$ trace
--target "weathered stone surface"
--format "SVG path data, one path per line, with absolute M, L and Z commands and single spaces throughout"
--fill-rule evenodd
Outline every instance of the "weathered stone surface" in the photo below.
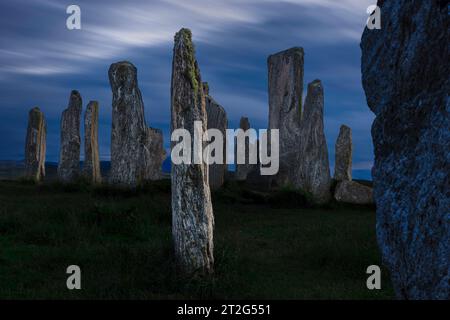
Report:
M 31 179 L 36 181 L 40 181 L 44 179 L 45 175 L 46 140 L 46 123 L 44 115 L 37 106 L 30 110 L 29 114 L 25 148 L 25 175 L 27 179 Z
M 246 136 L 245 143 L 245 164 L 237 164 L 237 138 L 235 138 L 235 161 L 236 165 L 235 170 L 235 180 L 240 181 L 245 181 L 248 175 L 254 168 L 256 164 L 250 164 L 250 158 L 249 156 L 251 144 L 250 139 Z M 249 120 L 247 117 L 241 117 L 240 122 L 240 128 L 245 132 L 251 128 Z
M 398 0 L 394 1 L 377 1 L 382 11 L 381 30 L 365 30 L 361 43 L 363 84 L 369 106 L 376 116 L 372 129 L 375 154 L 375 161 L 372 173 L 374 180 L 374 195 L 377 208 L 377 235 L 384 262 L 390 270 L 394 287 L 399 298 L 410 299 L 450 299 L 450 105 L 448 95 L 450 90 L 449 39 L 449 25 L 447 1 Z
M 80 131 L 80 121 L 82 109 L 82 99 L 80 93 L 74 89 L 71 93 L 67 110 L 63 110 L 61 121 L 61 137 L 60 156 L 58 168 L 58 178 L 63 182 L 71 182 L 78 178 L 80 174 L 80 148 L 81 144 Z
M 111 183 L 116 184 L 133 187 L 147 180 L 154 180 L 160 178 L 160 170 L 155 177 L 155 167 L 162 163 L 160 160 L 162 151 L 153 149 L 160 144 L 159 140 L 163 138 L 153 129 L 149 129 L 146 124 L 144 113 L 144 106 L 140 90 L 139 91 L 137 76 L 137 69 L 133 64 L 127 61 L 121 61 L 110 66 L 109 73 L 109 78 L 111 87 L 113 94 L 113 101 L 111 149 L 111 166 L 110 179 Z M 152 141 L 153 137 L 157 141 Z
M 347 203 L 354 204 L 369 205 L 374 203 L 373 198 L 373 189 L 369 187 L 353 181 L 344 180 L 338 183 L 336 187 L 335 194 L 334 196 L 337 201 Z
M 174 241 L 176 257 L 184 272 L 191 273 L 197 272 L 204 273 L 209 273 L 213 271 L 213 232 L 214 220 L 208 178 L 208 164 L 191 164 L 172 164 L 171 176 L 172 194 L 172 230 Z M 202 130 L 207 131 L 207 114 L 205 106 L 205 100 L 199 67 L 195 58 L 195 54 L 191 31 L 187 29 L 181 29 L 175 36 L 174 42 L 171 93 L 171 130 L 183 128 L 187 130 L 193 138 L 194 134 L 194 121 L 202 121 Z M 191 146 L 193 151 L 193 140 Z
M 304 49 L 295 47 L 275 54 L 268 57 L 269 104 L 269 129 L 279 129 L 279 141 L 280 163 L 279 172 L 274 178 L 278 185 L 294 184 L 295 178 L 299 169 L 299 161 L 301 116 L 304 67 Z
M 224 138 L 223 143 L 223 154 L 226 158 L 226 131 L 228 124 L 226 112 L 223 107 L 218 104 L 209 94 L 209 86 L 207 83 L 203 83 L 203 88 L 205 96 L 206 107 L 208 123 L 208 129 L 218 129 L 222 133 Z M 215 190 L 219 188 L 223 185 L 225 177 L 227 170 L 227 165 L 225 160 L 222 164 L 213 164 L 209 165 L 209 184 L 211 189 Z
M 97 101 L 90 101 L 87 106 L 85 113 L 84 123 L 85 145 L 85 157 L 82 170 L 83 176 L 87 178 L 91 182 L 95 184 L 100 183 L 102 179 L 101 175 L 100 166 L 99 147 L 98 142 L 98 122 L 99 106 Z
M 164 148 L 163 141 L 163 134 L 161 130 L 149 127 L 151 128 L 147 128 L 147 141 L 144 145 L 148 146 L 148 151 L 150 158 L 147 169 L 147 180 L 157 180 L 162 179 L 162 165 L 166 157 L 166 152 Z
M 338 136 L 335 147 L 335 168 L 334 179 L 338 181 L 342 181 L 347 180 L 352 181 L 352 148 L 353 150 L 352 141 L 352 135 L 351 128 L 343 124 L 340 128 L 339 136 Z
M 331 195 L 330 191 L 331 181 L 327 145 L 324 130 L 323 120 L 324 102 L 323 86 L 320 80 L 316 80 L 309 84 L 302 118 L 301 135 L 301 143 L 299 167 L 297 179 L 295 186 L 311 194 L 317 203 L 322 204 L 330 200 Z

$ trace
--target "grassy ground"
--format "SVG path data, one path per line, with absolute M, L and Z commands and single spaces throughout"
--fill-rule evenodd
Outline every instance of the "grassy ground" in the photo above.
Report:
M 376 299 L 393 297 L 387 271 L 383 269 L 382 290 L 369 291 L 366 287 L 366 267 L 373 264 L 382 265 L 375 238 L 375 216 L 373 208 L 360 208 L 331 205 L 327 208 L 312 208 L 302 195 L 288 190 L 281 191 L 271 196 L 251 192 L 238 185 L 231 185 L 214 195 L 216 272 L 213 277 L 204 279 L 189 279 L 177 274 L 171 247 L 170 187 L 168 181 L 155 183 L 135 192 L 126 192 L 105 187 L 91 188 L 83 185 L 65 186 L 54 184 L 36 186 L 24 183 L 2 181 L 0 185 L 0 299 L 33 299 L 157 299 L 210 298 L 317 299 Z M 66 267 L 74 264 L 80 266 L 82 271 L 82 290 L 69 291 L 66 287 Z

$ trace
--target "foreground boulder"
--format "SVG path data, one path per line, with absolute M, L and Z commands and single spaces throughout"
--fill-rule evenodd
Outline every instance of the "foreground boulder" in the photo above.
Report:
M 374 203 L 373 198 L 373 190 L 369 187 L 353 181 L 344 180 L 337 184 L 334 197 L 339 202 L 347 203 L 352 204 L 366 205 L 370 205 Z
M 335 168 L 334 179 L 338 181 L 352 180 L 352 135 L 351 130 L 347 125 L 342 125 L 340 128 L 339 136 L 338 136 L 335 147 Z
M 327 145 L 324 130 L 323 118 L 324 106 L 324 96 L 322 84 L 320 80 L 316 80 L 308 85 L 307 95 L 304 108 L 301 131 L 301 143 L 299 167 L 297 180 L 295 186 L 311 194 L 318 204 L 323 204 L 329 201 L 331 197 L 330 189 L 331 187 L 331 181 Z
M 43 180 L 45 176 L 46 141 L 46 123 L 44 115 L 37 106 L 30 110 L 29 114 L 25 148 L 25 174 L 26 178 L 38 182 Z
M 280 185 L 295 184 L 295 178 L 298 173 L 300 163 L 299 160 L 300 142 L 301 114 L 304 68 L 304 49 L 295 47 L 272 55 L 268 57 L 269 104 L 269 129 L 279 129 L 279 142 L 280 162 L 279 172 L 274 178 L 276 184 Z
M 156 180 L 160 176 L 154 176 L 155 171 L 152 167 L 162 163 L 161 156 L 162 149 L 157 152 L 153 152 L 152 145 L 159 146 L 158 140 L 163 138 L 159 131 L 151 130 L 147 127 L 144 114 L 144 106 L 140 90 L 138 86 L 137 73 L 136 67 L 131 63 L 127 61 L 121 61 L 110 66 L 109 73 L 109 80 L 113 94 L 112 117 L 111 158 L 111 168 L 110 177 L 111 183 L 132 187 L 142 183 L 147 180 Z M 155 143 L 152 139 L 156 137 L 157 141 Z
M 85 144 L 85 159 L 83 165 L 83 176 L 87 178 L 91 182 L 95 184 L 101 183 L 100 159 L 99 155 L 98 134 L 98 122 L 99 106 L 97 101 L 90 101 L 85 112 L 84 124 Z
M 372 128 L 372 134 L 375 152 L 375 161 L 372 173 L 374 180 L 374 194 L 377 210 L 377 236 L 384 262 L 389 269 L 397 296 L 404 299 L 450 299 L 450 105 L 448 95 L 450 91 L 449 71 L 449 26 L 447 1 L 398 0 L 377 2 L 382 10 L 381 30 L 365 30 L 361 41 L 363 84 L 369 106 L 376 116 Z
M 60 181 L 67 183 L 72 182 L 78 178 L 80 174 L 80 149 L 81 145 L 80 128 L 80 121 L 82 109 L 82 99 L 80 93 L 74 89 L 70 96 L 68 108 L 63 112 L 61 120 L 61 135 L 60 156 L 58 168 L 58 177 Z
M 212 273 L 214 261 L 213 254 L 213 229 L 214 221 L 208 177 L 208 165 L 203 162 L 199 164 L 172 164 L 171 176 L 172 194 L 172 230 L 177 261 L 184 272 L 189 273 Z M 194 121 L 202 121 L 202 131 L 207 131 L 207 113 L 205 107 L 205 101 L 199 67 L 195 58 L 195 54 L 191 31 L 187 29 L 181 29 L 175 36 L 171 89 L 171 127 L 172 131 L 183 128 L 191 134 L 191 150 L 194 150 L 193 141 L 195 128 Z
M 227 116 L 224 108 L 217 103 L 209 94 L 209 87 L 207 83 L 203 83 L 203 88 L 205 96 L 206 109 L 207 113 L 207 119 L 208 129 L 218 129 L 223 135 L 223 154 L 226 158 L 226 132 L 228 125 Z M 227 169 L 227 165 L 225 160 L 222 164 L 213 164 L 209 165 L 209 182 L 211 190 L 215 190 L 219 188 L 224 184 L 225 176 Z

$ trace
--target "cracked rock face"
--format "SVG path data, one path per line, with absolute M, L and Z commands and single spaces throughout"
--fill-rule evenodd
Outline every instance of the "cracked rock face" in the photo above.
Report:
M 172 164 L 171 176 L 172 194 L 172 230 L 177 261 L 184 272 L 189 273 L 212 273 L 214 261 L 213 254 L 213 232 L 214 220 L 208 178 L 208 165 L 202 162 L 201 164 Z M 194 134 L 194 121 L 202 121 L 202 131 L 207 131 L 207 112 L 205 106 L 205 98 L 199 69 L 195 56 L 194 46 L 192 42 L 192 35 L 189 29 L 181 29 L 175 36 L 174 42 L 171 91 L 171 126 L 172 132 L 176 129 L 185 128 L 193 138 Z M 193 140 L 191 146 L 193 151 Z
M 137 79 L 137 69 L 133 64 L 127 61 L 121 61 L 110 66 L 109 73 L 109 80 L 113 94 L 112 113 L 111 160 L 111 166 L 110 179 L 111 183 L 125 186 L 134 187 L 142 183 L 147 180 L 154 180 L 159 178 L 159 171 L 157 176 L 154 176 L 155 172 L 154 168 L 160 161 L 162 151 L 154 152 L 153 146 L 158 146 L 160 137 L 156 130 L 147 128 L 144 113 L 144 106 Z M 156 141 L 152 140 L 154 137 Z
M 226 158 L 226 131 L 228 124 L 227 117 L 225 109 L 216 102 L 209 94 L 209 87 L 207 83 L 203 83 L 203 91 L 204 89 L 206 107 L 208 123 L 208 129 L 218 129 L 223 135 L 223 154 Z M 213 164 L 209 165 L 209 180 L 210 188 L 213 190 L 219 189 L 224 183 L 225 177 L 227 170 L 227 165 L 225 160 L 223 164 Z
M 334 179 L 338 181 L 342 181 L 346 180 L 351 181 L 352 179 L 352 137 L 351 128 L 343 124 L 340 128 L 339 136 L 338 136 L 335 147 L 335 168 Z
M 90 101 L 85 112 L 84 124 L 85 144 L 85 159 L 83 165 L 83 176 L 87 178 L 91 182 L 95 184 L 101 183 L 100 159 L 99 155 L 98 134 L 98 122 L 99 106 L 97 101 Z
M 376 116 L 372 128 L 372 134 L 375 152 L 375 161 L 372 173 L 374 180 L 374 196 L 377 208 L 377 236 L 384 262 L 390 270 L 394 287 L 399 299 L 450 299 L 450 142 L 449 63 L 449 27 L 447 1 L 398 0 L 378 2 L 382 13 L 381 30 L 366 30 L 361 40 L 363 85 L 369 106 Z
M 74 89 L 70 96 L 68 108 L 62 113 L 61 124 L 61 137 L 60 156 L 58 168 L 58 178 L 63 182 L 72 182 L 80 176 L 80 147 L 81 143 L 80 132 L 80 121 L 82 109 L 82 99 L 80 93 Z
M 331 181 L 327 145 L 324 130 L 323 120 L 324 102 L 323 86 L 320 80 L 316 80 L 309 84 L 302 118 L 300 159 L 297 180 L 295 185 L 301 189 L 311 194 L 316 202 L 320 204 L 328 202 L 331 196 L 330 190 L 331 186 Z
M 353 181 L 344 180 L 337 184 L 334 197 L 339 202 L 349 203 L 351 204 L 368 205 L 373 204 L 373 190 L 369 187 Z
M 38 182 L 43 180 L 45 176 L 46 139 L 46 123 L 44 115 L 37 106 L 30 110 L 29 114 L 25 148 L 25 174 L 27 179 L 31 179 Z
M 269 129 L 279 129 L 279 141 L 280 163 L 279 172 L 274 178 L 278 185 L 294 184 L 295 177 L 299 168 L 299 161 L 298 156 L 300 145 L 301 114 L 304 68 L 304 49 L 295 47 L 272 55 L 268 57 L 269 101 Z

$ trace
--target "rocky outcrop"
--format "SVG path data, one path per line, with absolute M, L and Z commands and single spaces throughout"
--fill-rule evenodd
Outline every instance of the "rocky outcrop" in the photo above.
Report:
M 158 179 L 160 175 L 154 176 L 155 171 L 154 167 L 161 163 L 160 159 L 162 150 L 153 153 L 152 145 L 159 146 L 159 139 L 163 138 L 154 130 L 149 129 L 146 124 L 144 113 L 144 106 L 137 79 L 137 69 L 133 64 L 127 61 L 121 61 L 110 66 L 109 73 L 109 79 L 113 95 L 113 101 L 111 149 L 111 168 L 110 177 L 111 183 L 126 186 L 133 187 L 147 180 L 153 180 Z M 152 141 L 152 137 L 156 137 L 156 141 Z
M 241 164 L 237 163 L 238 154 L 237 150 L 238 144 L 238 140 L 239 139 L 235 138 L 235 161 L 236 165 L 235 174 L 235 180 L 240 181 L 245 181 L 249 173 L 254 169 L 257 164 L 250 164 L 250 149 L 253 144 L 250 141 L 250 139 L 247 135 L 245 138 L 245 163 Z M 245 132 L 251 128 L 248 117 L 241 117 L 240 122 L 240 128 Z
M 183 271 L 187 273 L 212 273 L 214 261 L 213 254 L 213 232 L 214 220 L 208 178 L 208 165 L 204 163 L 196 164 L 172 164 L 171 176 L 172 194 L 172 230 L 174 241 L 176 258 Z M 194 121 L 202 121 L 202 131 L 207 131 L 207 114 L 205 106 L 205 98 L 199 68 L 195 56 L 194 46 L 192 42 L 192 35 L 189 29 L 181 29 L 175 36 L 173 56 L 171 92 L 171 127 L 172 131 L 183 128 L 193 137 L 195 129 Z M 193 140 L 190 145 L 193 151 Z
M 382 13 L 381 30 L 365 30 L 361 41 L 363 85 L 369 106 L 376 116 L 372 128 L 372 132 L 375 154 L 375 161 L 372 173 L 374 180 L 374 194 L 377 210 L 377 235 L 384 262 L 389 268 L 395 290 L 400 299 L 450 299 L 450 105 L 448 95 L 450 91 L 449 38 L 449 25 L 447 1 L 398 0 L 394 1 L 378 1 Z
M 99 106 L 97 101 L 90 101 L 87 106 L 85 113 L 84 123 L 85 145 L 85 157 L 83 165 L 83 176 L 91 182 L 95 184 L 101 183 L 100 159 L 99 155 L 98 134 L 98 122 Z
M 68 183 L 68 182 L 72 182 L 78 178 L 80 174 L 80 148 L 81 144 L 80 131 L 80 121 L 82 109 L 82 99 L 80 93 L 74 89 L 70 96 L 68 108 L 62 113 L 61 126 L 61 137 L 60 156 L 58 168 L 58 177 L 60 181 Z
M 226 113 L 223 107 L 218 104 L 209 94 L 209 86 L 207 83 L 203 83 L 203 88 L 205 96 L 206 109 L 207 113 L 207 119 L 208 129 L 218 129 L 223 135 L 223 154 L 226 158 L 226 131 L 228 126 L 227 117 Z M 227 168 L 226 160 L 221 164 L 209 164 L 209 184 L 211 189 L 215 190 L 219 188 L 223 185 Z
M 46 141 L 46 123 L 44 115 L 37 106 L 36 108 L 31 109 L 29 113 L 25 149 L 25 174 L 26 178 L 38 182 L 43 180 L 45 176 Z
M 340 128 L 339 136 L 338 136 L 335 147 L 335 168 L 334 179 L 338 181 L 342 181 L 346 180 L 351 181 L 352 179 L 352 137 L 351 128 L 343 124 Z
M 337 184 L 334 196 L 337 201 L 352 204 L 366 205 L 370 205 L 374 203 L 373 198 L 373 189 L 369 187 L 353 181 L 344 180 Z
M 302 117 L 300 159 L 297 179 L 295 182 L 295 186 L 311 194 L 316 202 L 320 204 L 328 202 L 331 196 L 330 191 L 331 181 L 327 145 L 324 130 L 323 118 L 324 106 L 324 96 L 322 84 L 320 80 L 316 80 L 308 85 L 307 96 L 305 101 L 305 105 Z
M 298 173 L 299 167 L 300 133 L 301 123 L 301 115 L 304 67 L 304 53 L 303 48 L 291 48 L 268 57 L 269 104 L 269 129 L 279 129 L 279 144 L 280 160 L 279 172 L 274 178 L 276 184 L 281 185 L 293 184 Z

